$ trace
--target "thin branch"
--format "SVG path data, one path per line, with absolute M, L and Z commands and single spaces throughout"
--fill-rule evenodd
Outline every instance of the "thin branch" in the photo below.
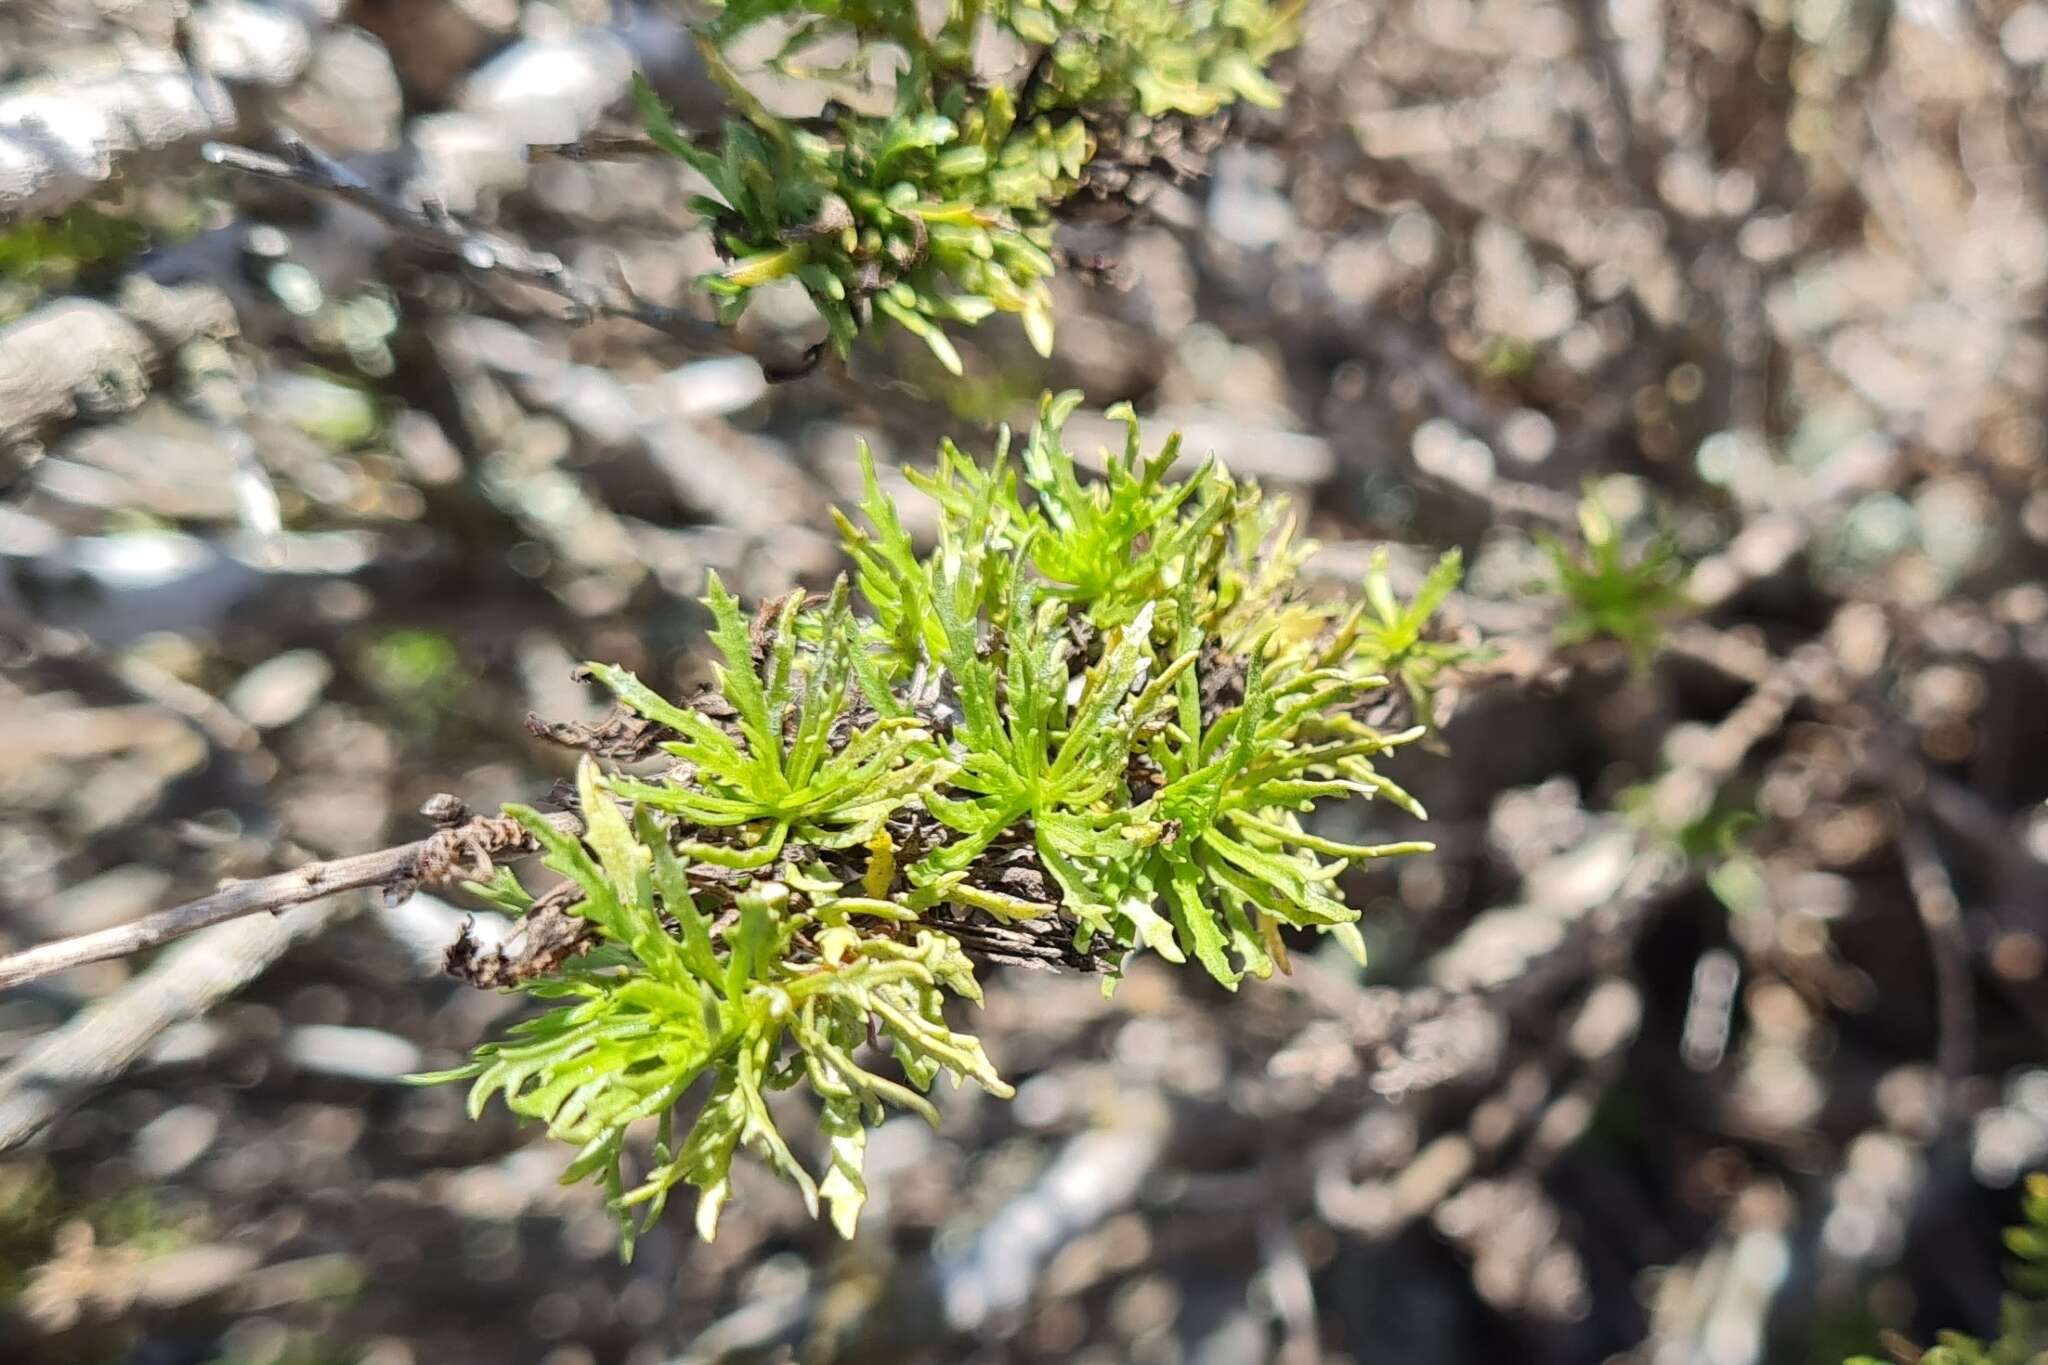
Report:
M 527 145 L 528 156 L 536 160 L 557 160 L 575 162 L 627 160 L 666 154 L 657 143 L 643 136 L 593 136 L 578 141 Z
M 1964 931 L 1960 900 L 1926 823 L 1918 814 L 1908 814 L 1901 821 L 1897 842 L 1912 896 L 1928 940 L 1935 981 L 1937 1034 L 1935 1050 L 1936 1069 L 1945 1090 L 1949 1091 L 1968 1074 L 1974 1031 L 1974 1015 L 1969 948 Z
M 373 215 L 411 241 L 455 258 L 472 271 L 536 287 L 568 302 L 575 322 L 607 317 L 633 320 L 698 350 L 716 352 L 746 351 L 730 331 L 684 311 L 653 303 L 635 293 L 618 269 L 602 284 L 573 271 L 554 253 L 537 251 L 509 237 L 464 223 L 433 198 L 413 203 L 371 184 L 362 174 L 291 133 L 279 131 L 282 157 L 220 142 L 206 143 L 201 156 L 211 164 L 342 200 Z M 785 382 L 812 372 L 823 359 L 825 342 L 808 347 L 794 362 L 772 362 L 756 357 L 770 382 Z
M 1597 0 L 1578 0 L 1570 7 L 1577 26 L 1586 63 L 1596 78 L 1599 100 L 1611 120 L 1612 146 L 1601 146 L 1600 130 L 1589 128 L 1594 157 L 1629 204 L 1636 209 L 1654 205 L 1652 196 L 1646 194 L 1638 173 L 1644 156 L 1632 108 L 1628 81 L 1617 45 L 1606 28 L 1603 5 Z
M 128 956 L 232 919 L 265 912 L 274 913 L 356 888 L 383 887 L 398 892 L 464 878 L 486 876 L 491 856 L 532 848 L 521 826 L 505 817 L 484 816 L 449 825 L 430 837 L 397 847 L 307 864 L 290 872 L 234 883 L 202 898 L 143 917 L 131 923 L 38 946 L 0 958 L 0 989 L 21 985 L 76 966 Z M 580 818 L 568 812 L 549 817 L 564 830 L 580 831 Z

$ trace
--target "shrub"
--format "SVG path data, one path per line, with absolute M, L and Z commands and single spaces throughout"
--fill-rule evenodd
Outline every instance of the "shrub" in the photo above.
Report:
M 1381 573 L 1358 601 L 1314 601 L 1300 590 L 1304 545 L 1285 509 L 1211 459 L 1177 480 L 1178 438 L 1145 457 L 1135 417 L 1099 479 L 1084 483 L 1060 435 L 1078 395 L 1048 398 L 1016 462 L 1004 437 L 986 470 L 946 442 L 933 474 L 909 476 L 938 509 L 937 545 L 919 554 L 866 454 L 862 523 L 839 519 L 856 574 L 820 598 L 798 591 L 748 616 L 714 577 L 707 598 L 721 667 L 698 696 L 673 702 L 617 667 L 589 666 L 625 708 L 604 752 L 660 748 L 672 764 L 653 778 L 580 765 L 581 839 L 524 806 L 510 808 L 567 883 L 539 900 L 571 910 L 597 942 L 522 984 L 553 1007 L 438 1080 L 471 1079 L 473 1113 L 496 1097 L 580 1149 L 565 1178 L 601 1178 L 625 1224 L 654 1218 L 678 1183 L 698 1187 L 697 1227 L 708 1238 L 729 1195 L 734 1152 L 754 1149 L 851 1234 L 862 1200 L 865 1132 L 891 1106 L 937 1118 L 925 1094 L 940 1075 L 1010 1093 L 979 1041 L 947 1020 L 948 998 L 979 999 L 975 958 L 1094 965 L 1110 987 L 1129 952 L 1195 963 L 1227 988 L 1286 967 L 1289 931 L 1330 936 L 1363 961 L 1363 942 L 1337 880 L 1351 864 L 1429 849 L 1424 843 L 1350 844 L 1310 831 L 1304 818 L 1324 801 L 1385 800 L 1419 818 L 1422 808 L 1374 765 L 1425 727 L 1383 732 L 1364 717 L 1393 674 L 1428 707 L 1423 621 L 1457 576 L 1453 561 L 1432 576 L 1420 611 L 1395 603 Z M 815 1179 L 777 1128 L 764 1096 L 800 1084 L 815 1093 L 827 1157 Z M 503 869 L 479 892 L 512 915 L 534 912 L 535 896 Z M 652 1163 L 631 1183 L 623 1172 L 629 1126 L 658 1120 Z M 701 1081 L 705 1098 L 687 1121 L 676 1109 Z
M 698 30 L 700 53 L 735 111 L 713 143 L 700 143 L 680 131 L 644 81 L 637 91 L 651 137 L 707 180 L 713 194 L 696 200 L 727 263 L 700 280 L 734 321 L 759 287 L 784 279 L 799 280 L 824 318 L 838 354 L 878 315 L 919 336 L 955 374 L 962 366 L 944 325 L 977 323 L 996 311 L 1019 315 L 1034 348 L 1049 355 L 1053 329 L 1048 281 L 1055 271 L 1054 209 L 1082 186 L 1104 142 L 1124 142 L 1130 120 L 1207 118 L 1241 100 L 1277 106 L 1279 93 L 1263 73 L 1269 58 L 1295 42 L 1297 5 L 1259 0 L 950 0 L 936 26 L 921 21 L 916 6 L 858 0 L 732 0 Z M 868 83 L 877 61 L 897 61 L 892 108 L 877 115 L 834 102 L 818 120 L 780 117 L 756 96 L 727 58 L 740 38 L 767 32 L 776 43 L 761 65 L 770 73 L 850 91 Z M 986 25 L 1022 46 L 1028 73 L 1015 91 L 976 69 L 976 41 Z M 828 45 L 850 36 L 853 44 L 827 58 Z

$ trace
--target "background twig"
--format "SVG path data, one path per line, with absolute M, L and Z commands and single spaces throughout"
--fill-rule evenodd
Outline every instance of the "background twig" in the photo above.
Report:
M 0 989 L 21 985 L 73 967 L 141 952 L 225 921 L 261 913 L 272 913 L 355 889 L 379 886 L 405 892 L 417 885 L 439 885 L 453 878 L 487 875 L 490 856 L 531 846 L 516 824 L 501 817 L 479 817 L 429 837 L 389 849 L 307 864 L 292 871 L 232 884 L 212 894 L 120 926 L 43 945 L 0 958 Z M 557 813 L 549 818 L 564 829 L 580 829 L 580 821 L 572 813 Z

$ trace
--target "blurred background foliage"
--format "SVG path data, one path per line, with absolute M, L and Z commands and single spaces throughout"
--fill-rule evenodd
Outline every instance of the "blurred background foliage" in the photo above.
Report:
M 700 277 L 725 265 L 695 202 L 710 184 L 674 157 L 564 154 L 563 144 L 641 141 L 637 69 L 690 137 L 714 138 L 728 110 L 669 4 L 602 0 L 17 0 L 0 23 L 0 937 L 11 947 L 119 922 L 238 877 L 420 836 L 419 803 L 450 790 L 480 809 L 543 798 L 574 757 L 527 726 L 604 718 L 575 661 L 609 658 L 678 695 L 705 678 L 706 574 L 756 602 L 842 569 L 826 508 L 860 498 L 859 439 L 891 492 L 946 433 L 977 449 L 1050 386 L 1087 392 L 1069 439 L 1083 457 L 1122 434 L 1095 414 L 1116 401 L 1294 499 L 1323 551 L 1303 575 L 1335 592 L 1378 574 L 1406 602 L 1446 550 L 1463 556 L 1443 644 L 1485 647 L 1439 695 L 1441 750 L 1396 773 L 1432 812 L 1427 830 L 1347 805 L 1318 828 L 1345 842 L 1431 836 L 1439 853 L 1356 875 L 1370 965 L 1298 951 L 1292 975 L 1236 994 L 1139 969 L 1109 1002 L 1085 979 L 1002 969 L 972 1025 L 1018 1098 L 944 1097 L 942 1130 L 887 1123 L 873 1137 L 862 1235 L 843 1247 L 763 1172 L 743 1173 L 715 1247 L 663 1223 L 624 1268 L 600 1197 L 555 1185 L 562 1156 L 503 1114 L 469 1124 L 455 1092 L 398 1086 L 502 1029 L 516 1003 L 439 973 L 467 911 L 456 896 L 348 897 L 265 929 L 285 949 L 215 1009 L 152 1033 L 138 1061 L 0 1159 L 0 1356 L 45 1361 L 665 1362 L 675 1360 L 1824 1362 L 1960 1332 L 1996 1340 L 2023 1177 L 2048 1155 L 2048 427 L 2040 310 L 2048 273 L 2048 9 L 2035 0 L 1308 1 L 1268 71 L 1283 105 L 1095 124 L 1092 181 L 1052 227 L 1051 356 L 1009 324 L 955 330 L 959 381 L 919 338 L 882 331 L 797 384 L 769 386 L 753 359 L 617 318 L 579 324 L 546 292 L 475 269 L 346 205 L 202 164 L 199 143 L 293 129 L 364 175 L 708 321 Z M 0 999 L 0 1125 L 35 1106 L 20 1068 L 96 1003 L 127 1010 L 154 983 L 143 960 L 84 968 Z M 756 354 L 795 354 L 827 333 L 800 280 L 757 289 L 733 337 Z M 762 79 L 782 118 L 821 117 L 823 90 Z M 1589 487 L 1614 532 L 1580 523 Z M 991 75 L 1023 91 L 1023 52 Z

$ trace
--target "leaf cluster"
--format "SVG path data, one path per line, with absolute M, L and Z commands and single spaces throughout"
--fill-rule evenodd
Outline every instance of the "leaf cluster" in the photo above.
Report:
M 1568 611 L 1556 629 L 1560 644 L 1571 645 L 1605 637 L 1625 644 L 1638 667 L 1645 666 L 1657 651 L 1670 618 L 1691 606 L 1684 585 L 1688 570 L 1673 535 L 1661 528 L 1644 543 L 1632 546 L 1599 497 L 1589 491 L 1577 507 L 1583 547 L 1576 550 L 1552 535 L 1536 537 L 1554 569 L 1553 591 L 1563 599 Z
M 1000 0 L 990 8 L 996 21 L 1026 43 L 1045 47 L 1037 100 L 1041 108 L 1132 107 L 1150 117 L 1176 113 L 1205 117 L 1240 99 L 1270 108 L 1280 104 L 1279 92 L 1263 73 L 1266 63 L 1297 40 L 1300 2 L 1273 5 L 1261 0 L 1193 0 L 1189 3 L 1162 4 L 1155 0 Z
M 962 367 L 944 326 L 977 323 L 995 312 L 1016 314 L 1039 353 L 1050 353 L 1054 207 L 1074 191 L 1097 146 L 1091 122 L 1125 114 L 1208 116 L 1239 100 L 1277 106 L 1279 94 L 1262 72 L 1269 59 L 1295 41 L 1297 5 L 1260 0 L 991 0 L 949 0 L 933 23 L 912 6 L 867 0 L 731 0 L 697 31 L 705 64 L 736 110 L 714 141 L 683 134 L 643 82 L 637 93 L 650 136 L 707 180 L 712 193 L 695 199 L 727 264 L 699 280 L 719 300 L 724 321 L 736 320 L 757 289 L 781 280 L 799 281 L 821 314 L 841 356 L 878 314 L 922 339 L 949 370 Z M 887 112 L 866 112 L 834 102 L 818 120 L 773 114 L 725 54 L 765 32 L 775 43 L 762 72 L 857 90 L 884 51 L 899 63 Z M 992 26 L 1029 54 L 1025 75 L 1009 83 L 990 81 L 975 63 L 976 38 Z
M 26 303 L 33 295 L 85 275 L 99 275 L 113 270 L 140 252 L 148 243 L 151 228 L 146 223 L 82 205 L 54 218 L 25 221 L 0 232 L 0 285 L 12 286 L 27 296 L 19 300 L 0 298 L 0 315 Z
M 1358 626 L 1362 650 L 1378 661 L 1379 668 L 1404 689 L 1414 714 L 1426 725 L 1436 724 L 1434 697 L 1439 684 L 1456 668 L 1476 661 L 1480 652 L 1467 642 L 1439 637 L 1430 629 L 1436 613 L 1461 581 L 1463 572 L 1462 554 L 1457 548 L 1444 553 L 1425 576 L 1414 597 L 1405 604 L 1396 598 L 1387 569 L 1387 554 L 1383 548 L 1374 553 L 1364 585 L 1365 607 Z
M 986 468 L 946 442 L 933 472 L 910 477 L 938 507 L 937 544 L 914 544 L 865 451 L 866 495 L 841 527 L 856 573 L 820 599 L 798 592 L 749 616 L 714 578 L 706 600 L 719 662 L 712 685 L 689 701 L 670 700 L 620 668 L 590 665 L 623 706 L 657 729 L 670 766 L 653 776 L 580 768 L 581 839 L 513 806 L 602 945 L 530 987 L 555 1006 L 444 1079 L 471 1078 L 474 1113 L 496 1097 L 579 1149 L 566 1177 L 601 1179 L 623 1217 L 654 1215 L 678 1183 L 699 1187 L 698 1227 L 708 1238 L 729 1195 L 733 1154 L 751 1148 L 850 1233 L 861 1202 L 864 1134 L 889 1106 L 937 1118 L 925 1094 L 941 1075 L 1008 1094 L 977 1040 L 947 1022 L 945 1001 L 980 996 L 960 930 L 975 921 L 1056 936 L 1115 971 L 1134 950 L 1198 964 L 1226 988 L 1286 967 L 1288 934 L 1329 935 L 1362 960 L 1363 944 L 1338 879 L 1352 864 L 1427 850 L 1426 843 L 1343 843 L 1309 827 L 1319 803 L 1382 799 L 1418 817 L 1422 808 L 1374 764 L 1424 730 L 1381 731 L 1365 715 L 1393 673 L 1420 689 L 1429 607 L 1451 589 L 1456 560 L 1441 564 L 1416 605 L 1394 601 L 1382 578 L 1356 601 L 1310 599 L 1299 590 L 1306 556 L 1283 508 L 1209 458 L 1181 478 L 1178 439 L 1147 456 L 1128 408 L 1126 442 L 1086 479 L 1060 437 L 1076 394 L 1044 400 L 1037 425 L 1014 460 L 1006 432 Z M 777 1126 L 767 1095 L 806 1086 L 818 1103 L 823 1157 L 815 1177 Z M 627 1129 L 646 1119 L 656 1128 L 652 1158 L 636 1181 L 624 1175 Z M 505 871 L 482 892 L 508 914 L 526 913 L 532 896 Z

